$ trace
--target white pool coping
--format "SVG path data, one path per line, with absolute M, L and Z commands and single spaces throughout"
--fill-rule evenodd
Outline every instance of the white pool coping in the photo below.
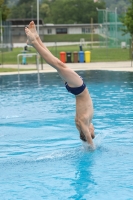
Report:
M 66 63 L 67 66 L 71 68 L 75 71 L 88 70 L 103 70 L 114 71 L 118 71 L 133 72 L 133 63 L 130 61 L 123 61 L 119 62 L 101 62 L 83 63 Z M 47 64 L 43 64 L 43 70 L 41 70 L 41 63 L 39 66 L 39 70 L 36 69 L 36 65 L 35 64 L 33 65 L 29 64 L 27 65 L 19 65 L 20 69 L 32 69 L 34 70 L 24 71 L 19 71 L 19 74 L 27 74 L 32 73 L 30 74 L 37 73 L 43 73 L 56 72 L 56 70 L 49 65 Z M 18 65 L 4 65 L 0 67 L 3 68 L 18 68 Z M 1 72 L 0 75 L 5 75 L 18 74 L 18 70 L 17 72 Z

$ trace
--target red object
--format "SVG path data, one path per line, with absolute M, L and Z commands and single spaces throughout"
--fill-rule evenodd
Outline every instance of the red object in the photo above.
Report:
M 60 59 L 64 64 L 66 61 L 66 52 L 60 52 Z

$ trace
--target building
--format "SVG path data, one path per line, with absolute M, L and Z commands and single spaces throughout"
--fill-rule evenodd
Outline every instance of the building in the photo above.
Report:
M 26 40 L 25 27 L 28 26 L 29 22 L 30 24 L 31 19 L 10 19 L 6 21 L 10 22 L 11 26 L 12 44 L 13 43 L 22 43 L 26 42 Z M 43 22 L 40 18 L 39 23 L 39 27 L 41 39 L 43 39 L 44 31 L 42 30 L 44 30 L 43 26 Z M 37 20 L 35 18 L 34 20 L 35 24 L 37 24 Z
M 99 25 L 100 24 L 92 24 L 94 25 L 88 24 L 44 24 L 44 34 L 80 34 L 91 33 L 93 29 L 93 32 L 98 33 Z
M 89 34 L 93 33 L 95 34 L 99 34 L 99 42 L 101 46 L 112 47 L 117 47 L 121 45 L 121 42 L 127 42 L 125 43 L 129 45 L 130 34 L 125 35 L 127 36 L 123 36 L 122 27 L 123 29 L 123 24 L 120 22 L 115 23 L 115 22 L 105 23 L 93 24 L 43 24 L 43 22 L 40 18 L 39 23 L 39 34 L 43 42 L 44 36 L 45 35 L 65 34 Z M 10 29 L 12 30 L 10 30 L 12 38 L 12 43 L 25 43 L 26 41 L 26 35 L 24 30 L 25 26 L 26 26 L 30 23 L 31 19 L 11 19 L 7 21 L 11 24 Z M 37 19 L 34 19 L 35 24 L 37 24 Z
M 99 24 L 93 24 L 93 26 L 90 24 L 43 24 L 43 22 L 40 18 L 39 23 L 39 35 L 43 41 L 44 35 L 61 34 L 78 34 L 87 33 L 91 33 L 91 31 L 98 33 L 99 28 Z M 26 37 L 24 29 L 26 25 L 27 26 L 30 23 L 31 19 L 11 19 L 7 20 L 11 23 L 11 27 L 12 43 L 22 43 L 26 41 Z M 37 24 L 37 20 L 35 18 L 34 20 L 35 24 Z

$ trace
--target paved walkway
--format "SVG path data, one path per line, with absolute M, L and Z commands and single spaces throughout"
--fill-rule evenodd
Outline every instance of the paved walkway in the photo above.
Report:
M 68 66 L 74 70 L 76 71 L 83 70 L 102 70 L 119 71 L 129 71 L 133 72 L 133 65 L 130 61 L 122 62 L 107 62 L 85 63 L 67 63 L 67 67 Z M 39 65 L 39 69 L 38 71 L 36 65 L 32 65 L 28 64 L 30 65 L 19 65 L 19 68 L 24 69 L 34 69 L 31 71 L 21 71 L 19 72 L 20 74 L 37 73 L 39 71 L 41 73 L 52 72 L 56 72 L 56 70 L 52 68 L 52 67 L 47 64 L 43 64 L 43 70 L 41 69 L 41 65 Z M 18 68 L 18 65 L 4 65 L 3 68 Z M 0 75 L 18 74 L 18 72 L 4 72 L 5 73 L 0 73 Z
M 60 46 L 73 45 L 80 45 L 80 41 L 78 42 L 47 42 L 43 43 L 46 44 L 44 45 L 48 47 L 52 46 L 52 47 L 56 46 Z M 13 46 L 14 48 L 18 47 L 22 47 L 26 46 L 26 43 L 14 43 Z M 90 41 L 85 41 L 85 44 L 91 44 L 92 42 Z M 96 44 L 100 42 L 98 41 L 93 41 L 93 45 L 94 44 L 96 43 Z

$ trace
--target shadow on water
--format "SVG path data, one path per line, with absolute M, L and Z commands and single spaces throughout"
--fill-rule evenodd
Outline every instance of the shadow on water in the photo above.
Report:
M 86 199 L 85 196 L 88 195 L 93 188 L 94 185 L 96 184 L 93 178 L 93 174 L 92 172 L 94 163 L 93 158 L 93 156 L 94 152 L 89 152 L 85 151 L 85 152 L 81 154 L 79 158 L 73 163 L 75 166 L 75 177 L 71 184 L 71 185 L 74 189 L 75 190 L 75 194 L 70 197 L 70 198 L 78 200 L 81 199 Z

